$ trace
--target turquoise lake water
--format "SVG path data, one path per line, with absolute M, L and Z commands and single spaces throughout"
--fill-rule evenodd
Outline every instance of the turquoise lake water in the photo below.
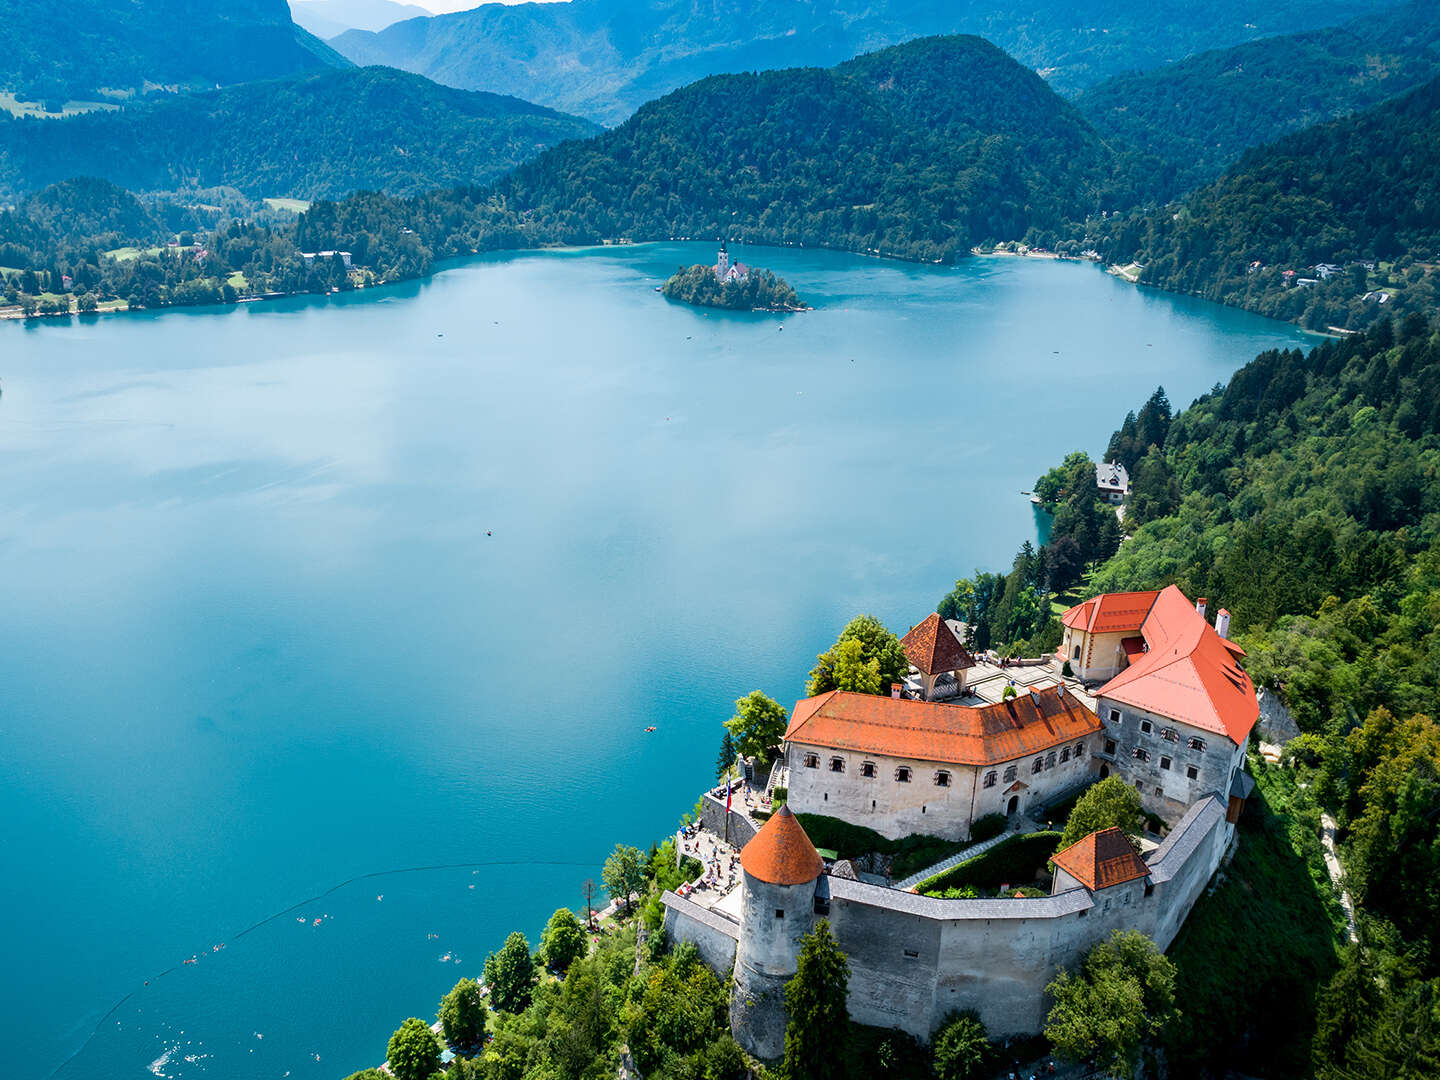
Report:
M 711 259 L 708 246 L 666 245 L 473 259 L 420 284 L 329 299 L 0 327 L 0 449 L 6 470 L 0 534 L 7 584 L 0 620 L 0 958 L 0 1007 L 13 1076 L 86 1077 L 336 1078 L 383 1059 L 388 1034 L 409 1014 L 432 1018 L 439 997 L 515 927 L 534 937 L 556 906 L 574 905 L 616 841 L 645 845 L 666 835 L 708 781 L 732 700 L 757 687 L 793 704 L 812 661 L 852 614 L 870 610 L 902 634 L 974 567 L 1003 568 L 1039 523 L 1020 491 L 1071 448 L 1102 453 L 1110 431 L 1161 382 L 1179 407 L 1267 347 L 1309 343 L 1294 327 L 1124 285 L 1087 266 L 994 257 L 947 270 L 795 250 L 751 250 L 741 257 L 779 271 L 819 310 L 792 316 L 723 315 L 667 304 L 652 289 L 678 263 Z

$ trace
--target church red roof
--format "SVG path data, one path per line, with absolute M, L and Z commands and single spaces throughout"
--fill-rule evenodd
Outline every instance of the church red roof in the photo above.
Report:
M 1139 632 L 1159 592 L 1106 593 L 1086 601 L 1067 610 L 1062 616 L 1062 625 L 1088 633 Z
M 1056 854 L 1051 858 L 1055 866 L 1065 871 L 1092 891 L 1144 878 L 1150 873 L 1149 868 L 1120 828 L 1113 827 L 1090 834 Z
M 1002 703 L 976 707 L 835 691 L 800 701 L 796 705 L 784 739 L 806 745 L 946 764 L 983 765 L 1011 761 L 1076 740 L 1101 729 L 1099 717 L 1075 697 L 1052 686 L 1032 693 L 1024 690 Z
M 975 666 L 976 661 L 956 637 L 947 623 L 937 613 L 933 613 L 907 633 L 901 642 L 911 664 L 926 675 L 931 675 L 960 670 Z
M 1244 652 L 1236 643 L 1220 637 L 1178 588 L 1171 585 L 1157 595 L 1141 628 L 1149 650 L 1131 657 L 1131 664 L 1097 691 L 1099 696 L 1229 737 L 1236 745 L 1243 745 L 1260 713 L 1253 683 L 1237 662 Z
M 790 808 L 783 804 L 763 826 L 757 835 L 742 848 L 740 856 L 741 864 L 746 873 L 764 882 L 781 885 L 797 885 L 814 881 L 825 870 L 823 861 Z

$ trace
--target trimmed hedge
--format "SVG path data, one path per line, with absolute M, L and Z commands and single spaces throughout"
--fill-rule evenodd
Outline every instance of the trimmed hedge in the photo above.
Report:
M 1007 818 L 1005 814 L 999 812 L 984 815 L 973 821 L 971 828 L 971 844 L 981 843 L 1000 835 L 1004 832 L 1007 826 Z
M 973 886 L 979 889 L 995 890 L 1002 884 L 1018 887 L 1032 883 L 1057 849 L 1061 834 L 1052 830 L 1014 836 L 983 853 L 921 883 L 916 890 L 926 895 L 935 895 L 948 889 Z

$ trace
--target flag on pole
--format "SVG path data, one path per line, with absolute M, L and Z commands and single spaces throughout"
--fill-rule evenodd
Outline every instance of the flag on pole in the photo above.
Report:
M 727 799 L 726 806 L 727 814 L 730 812 L 733 792 L 733 782 L 727 780 Z

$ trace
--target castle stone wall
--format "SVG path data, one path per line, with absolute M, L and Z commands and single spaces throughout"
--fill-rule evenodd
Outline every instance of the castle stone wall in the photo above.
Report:
M 738 924 L 719 913 L 703 907 L 670 891 L 666 891 L 661 897 L 665 908 L 664 933 L 671 946 L 683 941 L 693 942 L 707 966 L 722 974 L 730 970 L 734 963 L 739 929 Z

